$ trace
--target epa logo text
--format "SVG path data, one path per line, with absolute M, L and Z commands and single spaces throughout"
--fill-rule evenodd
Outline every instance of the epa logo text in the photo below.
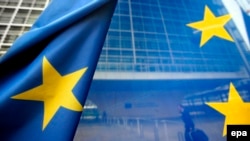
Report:
M 250 141 L 250 136 L 248 135 L 248 131 L 250 134 L 250 125 L 228 125 L 227 128 L 227 141 Z
M 246 138 L 247 134 L 247 131 L 231 131 L 231 136 L 236 136 L 236 138 L 240 137 L 241 136 L 245 136 Z

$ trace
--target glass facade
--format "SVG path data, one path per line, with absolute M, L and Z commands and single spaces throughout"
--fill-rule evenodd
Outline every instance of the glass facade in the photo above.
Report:
M 127 73 L 149 73 L 154 78 L 158 78 L 159 74 L 176 73 L 187 73 L 198 74 L 195 78 L 200 77 L 200 73 L 207 75 L 216 74 L 215 77 L 220 79 L 220 76 L 231 78 L 239 77 L 244 78 L 248 77 L 250 70 L 249 59 L 250 57 L 249 48 L 239 32 L 233 20 L 226 24 L 226 29 L 234 39 L 234 43 L 214 36 L 203 47 L 199 47 L 201 32 L 193 29 L 187 26 L 188 23 L 199 21 L 203 19 L 205 4 L 209 7 L 216 16 L 224 15 L 229 13 L 221 0 L 208 0 L 200 1 L 180 0 L 176 1 L 166 0 L 119 0 L 106 39 L 99 61 L 96 72 L 95 79 L 103 78 L 97 75 L 101 73 L 111 73 L 115 72 L 124 73 L 124 77 L 133 78 L 133 76 L 128 76 Z M 4 54 L 12 44 L 15 39 L 29 29 L 32 24 L 50 0 L 0 0 L 0 56 Z M 144 78 L 145 76 L 139 77 Z M 104 77 L 106 79 L 110 78 Z
M 4 54 L 16 39 L 18 37 L 25 32 L 28 31 L 36 19 L 40 14 L 49 1 L 50 0 L 0 0 L 0 56 Z
M 226 24 L 226 28 L 233 37 L 235 42 L 231 42 L 217 37 L 214 37 L 207 42 L 201 49 L 199 46 L 201 32 L 195 30 L 185 25 L 192 22 L 203 20 L 204 10 L 206 4 L 217 17 L 228 13 L 221 0 L 208 0 L 200 1 L 180 0 L 176 1 L 168 0 L 120 0 L 117 6 L 106 40 L 99 62 L 96 72 L 173 72 L 212 73 L 216 72 L 225 73 L 231 72 L 236 73 L 242 72 L 248 74 L 249 70 L 249 52 L 247 49 L 246 45 L 232 20 Z

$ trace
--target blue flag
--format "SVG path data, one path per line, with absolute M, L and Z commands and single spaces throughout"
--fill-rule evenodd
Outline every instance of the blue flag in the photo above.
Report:
M 73 140 L 74 134 L 78 124 L 83 107 L 103 44 L 105 39 L 116 4 L 116 0 L 79 0 L 75 1 L 67 0 L 62 1 L 58 0 L 52 0 L 51 2 L 32 27 L 31 30 L 18 39 L 4 56 L 0 60 L 0 141 L 7 141 L 66 141 Z

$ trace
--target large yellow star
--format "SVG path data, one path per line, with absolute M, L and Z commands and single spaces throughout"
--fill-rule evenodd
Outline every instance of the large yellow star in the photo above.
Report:
M 225 29 L 224 26 L 231 18 L 232 17 L 228 14 L 223 16 L 215 17 L 214 15 L 208 7 L 206 5 L 204 14 L 204 18 L 202 21 L 194 22 L 186 25 L 188 26 L 196 29 L 201 31 L 202 33 L 201 37 L 200 46 L 201 47 L 211 38 L 214 36 L 215 36 L 231 41 L 233 41 L 232 37 L 229 34 Z
M 230 87 L 229 91 L 228 102 L 220 103 L 222 102 L 213 102 L 205 103 L 208 105 L 224 115 L 225 115 L 225 120 L 224 125 L 223 136 L 225 136 L 227 132 L 227 125 L 249 125 L 250 123 L 250 103 L 247 103 L 242 100 L 239 94 L 232 83 L 230 83 Z
M 48 60 L 44 57 L 43 60 L 43 81 L 42 85 L 38 86 L 27 91 L 21 93 L 10 98 L 14 99 L 23 100 L 40 101 L 44 103 L 44 108 L 43 125 L 42 130 L 44 130 L 56 113 L 59 109 L 61 107 L 67 108 L 67 109 L 75 111 L 82 111 L 83 107 L 73 94 L 72 90 L 77 83 L 78 81 L 88 68 L 84 68 L 64 76 L 61 76 L 54 67 L 50 64 Z

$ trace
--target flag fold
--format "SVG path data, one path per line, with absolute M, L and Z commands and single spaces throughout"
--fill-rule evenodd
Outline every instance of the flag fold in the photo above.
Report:
M 74 134 L 78 124 L 83 106 L 92 80 L 97 63 L 111 20 L 116 4 L 116 0 L 83 0 L 73 1 L 67 0 L 63 1 L 57 0 L 52 0 L 48 6 L 40 16 L 29 31 L 15 41 L 13 45 L 8 51 L 0 60 L 0 114 L 1 118 L 0 123 L 0 139 L 4 141 L 47 141 L 51 140 L 66 141 L 73 140 Z

